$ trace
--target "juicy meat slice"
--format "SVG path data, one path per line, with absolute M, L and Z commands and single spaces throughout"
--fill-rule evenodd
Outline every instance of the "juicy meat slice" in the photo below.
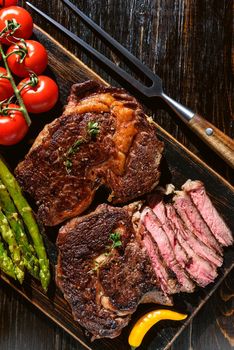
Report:
M 169 239 L 175 255 L 176 259 L 180 264 L 188 273 L 191 278 L 199 285 L 204 287 L 208 284 L 214 281 L 217 274 L 216 268 L 205 261 L 195 254 L 191 248 L 188 244 L 183 238 L 179 231 L 173 223 L 167 216 L 166 211 L 166 206 L 160 198 L 154 205 L 152 209 L 155 214 L 161 222 L 163 228 Z
M 114 203 L 125 203 L 143 194 L 150 192 L 158 183 L 160 174 L 159 167 L 163 149 L 163 143 L 156 138 L 156 127 L 152 120 L 146 117 L 139 103 L 122 89 L 102 86 L 93 80 L 84 83 L 73 85 L 68 103 L 62 116 L 56 119 L 45 127 L 38 136 L 24 161 L 19 164 L 15 171 L 17 178 L 23 189 L 33 197 L 39 207 L 38 216 L 45 225 L 52 226 L 60 223 L 85 211 L 91 203 L 96 191 L 100 186 L 105 185 L 111 192 L 108 200 Z
M 222 254 L 222 250 L 218 242 L 201 216 L 199 212 L 193 203 L 190 197 L 183 191 L 177 191 L 175 196 L 173 198 L 175 208 L 178 213 L 190 231 L 193 231 L 198 238 L 209 247 L 214 249 L 217 253 Z
M 186 268 L 189 264 L 189 259 L 184 249 L 179 242 L 175 233 L 173 230 L 169 221 L 167 218 L 165 210 L 165 206 L 162 199 L 162 195 L 155 195 L 156 199 L 156 204 L 155 202 L 152 208 L 151 208 L 154 213 L 160 222 L 164 231 L 166 234 L 170 242 L 172 248 L 174 252 L 176 259 L 180 265 L 184 268 Z
M 186 240 L 189 244 L 192 250 L 198 255 L 209 262 L 218 267 L 222 265 L 223 260 L 221 256 L 219 255 L 212 249 L 205 244 L 194 234 L 194 230 L 190 231 L 188 229 L 185 225 L 181 218 L 179 217 L 174 208 L 172 205 L 167 204 L 166 206 L 167 216 L 173 223 L 177 229 L 180 233 L 184 240 Z
M 189 259 L 189 263 L 186 268 L 192 278 L 199 286 L 204 287 L 210 283 L 214 281 L 217 276 L 217 269 L 215 265 L 207 261 L 207 253 L 206 248 L 204 251 L 204 247 L 207 248 L 205 245 L 196 245 L 197 237 L 195 240 L 195 246 L 194 244 L 194 240 L 190 238 L 193 233 L 187 234 L 180 219 L 177 215 L 175 210 L 171 204 L 167 204 L 165 207 L 166 211 L 166 215 L 175 234 L 177 239 L 186 252 Z M 202 248 L 202 252 L 200 251 Z
M 150 233 L 153 238 L 157 244 L 161 254 L 164 260 L 167 265 L 175 274 L 181 286 L 181 291 L 186 292 L 193 292 L 195 287 L 194 283 L 192 281 L 184 270 L 179 264 L 176 259 L 175 255 L 169 240 L 165 232 L 164 231 L 160 222 L 150 208 L 145 208 L 142 213 L 142 219 L 146 228 Z
M 165 293 L 172 294 L 180 292 L 180 285 L 176 277 L 172 272 L 167 266 L 164 261 L 159 251 L 159 249 L 156 243 L 152 238 L 150 234 L 146 229 L 142 223 L 139 230 L 142 240 L 142 244 L 145 248 L 148 255 L 151 260 L 151 262 L 158 280 L 160 283 L 162 289 Z
M 131 217 L 128 212 L 128 208 L 114 208 L 105 204 L 99 206 L 95 211 L 88 215 L 70 220 L 67 224 L 60 229 L 57 241 L 59 256 L 56 272 L 56 282 L 71 307 L 74 318 L 93 335 L 93 339 L 105 337 L 113 338 L 119 335 L 123 327 L 127 325 L 132 314 L 140 302 L 152 301 L 157 303 L 171 305 L 172 301 L 161 289 L 156 277 L 149 258 L 136 239 L 132 224 Z M 113 249 L 113 242 L 110 238 L 110 233 L 118 233 L 121 245 Z
M 233 239 L 232 234 L 230 230 L 219 214 L 216 209 L 213 205 L 210 199 L 207 195 L 204 185 L 201 181 L 194 181 L 188 180 L 181 188 L 188 193 L 201 215 L 213 234 L 220 243 L 224 246 L 228 246 L 233 244 Z

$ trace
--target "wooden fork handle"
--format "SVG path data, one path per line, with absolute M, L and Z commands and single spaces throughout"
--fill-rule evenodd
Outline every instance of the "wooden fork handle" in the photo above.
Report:
M 228 164 L 234 169 L 234 140 L 226 135 L 212 124 L 199 115 L 195 114 L 188 123 L 188 126 L 215 152 Z

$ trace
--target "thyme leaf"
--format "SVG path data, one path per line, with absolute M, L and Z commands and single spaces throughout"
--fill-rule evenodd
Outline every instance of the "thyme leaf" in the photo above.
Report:
M 72 160 L 72 156 L 76 154 L 79 150 L 79 149 L 82 144 L 86 144 L 90 141 L 89 137 L 88 139 L 84 138 L 81 138 L 74 142 L 73 144 L 68 150 L 64 156 L 64 163 L 67 173 L 70 174 L 72 169 L 73 164 Z M 90 136 L 91 139 L 95 139 L 99 132 L 99 123 L 94 121 L 89 121 L 87 125 L 87 132 Z
M 113 248 L 114 249 L 118 247 L 122 246 L 121 238 L 121 234 L 118 232 L 112 232 L 109 237 L 112 241 L 112 245 L 111 246 L 107 246 L 108 251 L 107 251 L 103 254 L 105 257 L 106 258 L 102 261 L 100 263 L 95 260 L 94 262 L 94 266 L 92 270 L 94 272 L 98 272 L 99 268 L 106 263 L 107 259 L 112 255 Z
M 67 173 L 70 174 L 72 169 L 73 163 L 71 157 L 78 152 L 81 144 L 85 143 L 85 141 L 84 139 L 80 139 L 76 141 L 75 141 L 73 145 L 69 148 L 65 155 L 65 159 L 64 163 Z
M 69 158 L 70 155 L 74 155 L 79 149 L 81 144 L 84 143 L 85 140 L 83 139 L 78 139 L 80 140 L 75 141 L 73 145 L 69 148 L 66 154 Z
M 113 243 L 112 244 L 111 249 L 114 249 L 118 247 L 122 246 L 121 238 L 121 234 L 119 232 L 115 232 L 110 234 L 110 239 L 111 239 Z
M 91 137 L 91 138 L 95 138 L 98 135 L 99 131 L 99 123 L 97 122 L 91 121 L 89 122 L 88 123 L 87 128 L 88 132 Z

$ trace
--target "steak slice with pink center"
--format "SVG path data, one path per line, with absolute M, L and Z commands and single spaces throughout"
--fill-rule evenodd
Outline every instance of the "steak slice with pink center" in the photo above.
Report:
M 178 213 L 190 231 L 193 231 L 196 236 L 205 244 L 209 247 L 213 249 L 220 254 L 222 254 L 222 250 L 219 244 L 207 225 L 201 216 L 199 212 L 188 195 L 188 194 L 183 191 L 177 191 L 175 196 L 173 198 L 175 208 Z
M 203 259 L 196 255 L 188 244 L 183 238 L 179 231 L 171 220 L 167 217 L 166 212 L 166 208 L 163 202 L 159 201 L 154 207 L 153 210 L 156 215 L 162 224 L 162 226 L 168 237 L 174 250 L 175 256 L 177 260 L 181 265 L 187 271 L 191 278 L 201 286 L 205 286 L 213 281 L 217 275 L 216 268 L 208 263 Z M 173 213 L 176 215 L 176 212 Z
M 219 255 L 212 249 L 205 245 L 201 240 L 197 238 L 193 231 L 189 231 L 182 220 L 178 215 L 175 210 L 175 208 L 171 205 L 166 205 L 167 213 L 168 218 L 174 223 L 177 229 L 178 229 L 182 236 L 189 244 L 196 254 L 208 261 L 209 261 L 216 266 L 221 266 L 223 262 L 223 258 Z
M 195 288 L 194 284 L 187 274 L 183 269 L 178 263 L 176 259 L 172 248 L 169 240 L 166 234 L 163 229 L 161 224 L 153 212 L 149 207 L 147 211 L 145 209 L 143 221 L 147 229 L 157 244 L 161 254 L 165 262 L 170 269 L 175 273 L 178 280 L 181 285 L 181 291 L 186 292 L 193 292 Z
M 166 216 L 165 209 L 165 204 L 160 200 L 158 201 L 156 201 L 156 203 L 152 208 L 153 211 L 162 225 L 162 227 L 166 234 L 170 242 L 172 248 L 174 252 L 176 259 L 180 265 L 184 268 L 186 268 L 186 266 L 189 262 L 189 259 L 184 249 L 180 244 L 171 226 L 169 221 Z
M 228 246 L 233 244 L 233 237 L 231 232 L 213 205 L 210 199 L 207 194 L 203 183 L 199 181 L 194 181 L 188 180 L 181 188 L 188 193 L 201 215 L 213 234 L 220 243 L 224 246 Z
M 156 243 L 152 238 L 149 232 L 148 232 L 143 224 L 142 223 L 139 232 L 141 236 L 142 240 L 142 244 L 145 248 L 148 255 L 150 259 L 156 275 L 158 280 L 159 280 L 161 287 L 164 292 L 168 294 L 172 294 L 180 292 L 180 285 L 176 277 L 166 265 L 162 258 L 160 254 L 159 249 Z
M 171 204 L 166 204 L 166 214 L 175 233 L 176 231 L 176 236 L 180 243 L 184 248 L 191 260 L 190 264 L 187 268 L 190 274 L 197 284 L 203 287 L 214 281 L 217 276 L 217 269 L 215 265 L 209 261 L 208 257 L 210 258 L 209 248 L 206 246 L 195 237 L 192 232 L 189 232 L 184 228 L 183 223 L 177 214 L 175 210 Z

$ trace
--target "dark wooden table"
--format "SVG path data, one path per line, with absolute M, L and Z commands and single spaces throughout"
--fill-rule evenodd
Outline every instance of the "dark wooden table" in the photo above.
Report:
M 234 124 L 232 118 L 231 44 L 232 40 L 232 0 L 151 0 L 82 0 L 75 1 L 80 8 L 163 78 L 165 91 L 174 98 L 200 113 L 230 136 L 234 137 Z M 81 346 L 7 286 L 0 280 L 0 350 L 82 350 Z M 196 317 L 190 327 L 186 329 L 173 346 L 172 350 L 195 350 L 200 349 L 209 350 L 230 350 L 234 344 L 234 273 L 232 272 L 217 292 Z M 205 146 L 179 121 L 158 106 L 147 106 L 150 114 L 154 115 L 158 123 L 217 171 L 230 181 L 233 179 L 233 172 Z M 32 2 L 81 36 L 118 63 L 118 58 L 109 52 L 62 4 L 59 0 L 38 0 Z M 110 83 L 117 84 L 105 71 L 89 58 L 77 47 L 40 18 L 34 14 L 34 21 L 45 29 Z

